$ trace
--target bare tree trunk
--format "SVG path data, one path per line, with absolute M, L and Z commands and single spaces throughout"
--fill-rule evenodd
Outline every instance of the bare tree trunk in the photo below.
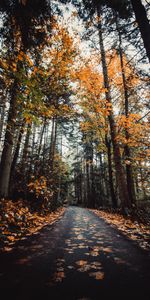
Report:
M 115 167 L 116 171 L 116 175 L 120 199 L 122 208 L 129 207 L 131 205 L 129 197 L 128 192 L 125 175 L 123 167 L 121 162 L 121 158 L 120 149 L 118 143 L 116 139 L 117 134 L 116 133 L 116 126 L 113 114 L 113 111 L 111 110 L 108 117 L 110 127 L 110 131 L 113 148 L 114 158 Z M 100 44 L 101 56 L 103 72 L 104 82 L 104 86 L 106 90 L 106 93 L 105 91 L 107 101 L 111 104 L 111 98 L 110 87 L 109 83 L 107 66 L 105 52 L 103 40 L 102 28 L 101 19 L 101 9 L 100 5 L 97 5 L 98 24 L 99 38 Z
M 83 184 L 83 196 L 84 202 L 83 203 L 86 208 L 87 206 L 87 185 L 86 170 L 86 161 L 84 158 L 83 171 L 83 177 L 84 175 Z
M 135 15 L 141 34 L 144 44 L 144 46 L 146 50 L 147 55 L 150 62 L 150 25 L 146 12 L 144 5 L 143 5 L 141 0 L 131 0 L 131 1 Z
M 50 156 L 49 154 L 50 161 L 50 173 L 53 174 L 54 160 L 55 153 L 56 147 L 57 131 L 57 119 L 55 118 L 53 118 L 52 123 L 51 139 L 50 150 Z
M 143 196 L 143 200 L 145 200 L 147 195 L 146 194 L 146 190 L 144 184 L 144 178 L 142 166 L 141 164 L 140 169 L 140 179 L 141 185 L 140 183 L 141 187 L 141 190 L 143 195 L 141 196 Z
M 105 202 L 105 192 L 107 188 L 106 187 L 106 180 L 103 170 L 102 155 L 103 154 L 99 153 L 99 156 L 100 170 L 99 174 L 100 178 L 100 197 L 99 201 L 100 200 L 99 202 L 100 206 L 103 206 Z
M 90 207 L 90 172 L 89 167 L 89 163 L 86 159 L 86 184 L 87 198 L 87 207 Z
M 19 155 L 21 143 L 23 134 L 24 134 L 25 126 L 24 128 L 24 123 L 23 123 L 20 129 L 19 136 L 18 138 L 16 147 L 14 155 L 11 166 L 10 179 L 9 188 L 10 194 L 12 190 L 12 182 L 15 171 L 16 166 Z
M 132 168 L 131 163 L 131 153 L 130 148 L 127 143 L 124 148 L 125 156 L 127 161 L 128 159 L 129 163 L 130 164 L 126 164 L 126 169 L 127 185 L 129 197 L 132 204 L 135 204 L 136 200 L 134 185 Z M 129 104 L 128 93 L 128 89 L 126 84 L 126 80 L 125 69 L 123 60 L 122 41 L 121 35 L 119 27 L 117 15 L 116 18 L 116 25 L 118 33 L 119 39 L 119 51 L 121 68 L 122 78 L 124 95 L 125 105 L 125 114 L 127 119 L 129 115 Z M 130 137 L 128 129 L 126 127 L 125 132 L 126 140 L 128 141 Z
M 36 126 L 33 122 L 32 127 L 32 138 L 31 149 L 30 164 L 29 172 L 30 176 L 32 174 L 34 174 L 34 176 L 38 175 L 36 173 L 36 166 L 34 160 L 35 160 L 36 148 L 35 149 L 36 145 Z
M 24 194 L 26 198 L 27 192 L 27 185 L 28 177 L 27 179 L 28 171 L 28 164 L 29 148 L 29 143 L 30 139 L 31 131 L 32 124 L 28 124 L 25 140 L 23 152 L 21 164 L 22 164 L 23 180 L 25 181 L 23 182 L 24 188 Z
M 2 98 L 0 109 L 1 118 L 0 121 L 0 144 L 2 141 L 2 137 L 4 122 L 5 114 L 6 102 L 6 98 L 5 100 L 6 96 L 3 95 Z
M 8 114 L 7 124 L 6 129 L 4 141 L 4 145 L 1 158 L 0 169 L 0 197 L 4 197 L 7 198 L 9 193 L 9 184 L 11 168 L 12 158 L 12 154 L 14 139 L 15 131 L 16 127 L 17 111 L 17 93 L 19 90 L 19 79 L 15 76 L 14 75 L 14 80 L 12 84 L 10 99 L 10 104 Z M 13 30 L 14 45 L 12 50 L 14 55 L 18 54 L 22 51 L 21 46 L 22 46 L 22 42 L 19 36 L 18 31 L 19 33 L 19 28 L 17 24 L 14 21 L 13 17 L 10 17 L 10 21 L 12 26 L 14 27 Z M 18 60 L 16 67 L 16 75 L 21 70 L 22 66 L 22 62 Z
M 93 144 L 91 141 L 91 155 L 90 162 L 91 160 L 90 169 L 90 178 L 91 184 L 90 199 L 90 206 L 91 208 L 95 208 L 96 201 L 94 200 L 96 200 L 95 197 L 96 197 L 95 192 L 95 177 L 94 173 L 93 160 Z
M 8 117 L 6 131 L 5 136 L 4 145 L 1 158 L 0 171 L 0 196 L 3 197 L 7 198 L 9 193 L 9 184 L 11 168 L 12 156 L 12 152 L 14 140 L 15 126 L 15 124 L 17 116 L 17 97 L 18 83 L 16 77 L 15 79 L 12 88 L 11 93 L 10 106 L 8 114 Z
M 61 192 L 61 174 L 59 171 L 58 177 L 59 175 L 58 184 L 58 189 L 57 198 L 57 202 L 60 203 L 61 202 L 60 198 Z M 61 132 L 60 139 L 60 156 L 62 160 L 62 134 Z
M 49 158 L 51 161 L 52 153 L 53 149 L 52 151 L 54 137 L 55 125 L 55 120 L 53 117 L 52 122 L 51 135 L 50 141 L 50 145 Z
M 79 184 L 80 192 L 80 204 L 84 203 L 83 202 L 83 194 L 82 190 L 83 184 L 83 178 L 82 165 L 82 157 L 81 159 L 81 167 L 80 180 Z
M 22 166 L 24 170 L 25 164 L 27 162 L 28 152 L 29 143 L 31 132 L 31 126 L 33 125 L 29 124 L 28 125 L 26 135 L 25 140 L 23 152 L 22 159 Z
M 42 147 L 43 138 L 46 126 L 46 119 L 44 119 L 44 124 L 43 122 L 42 130 L 40 135 L 40 139 L 38 151 L 38 157 L 40 155 Z
M 107 154 L 108 160 L 108 167 L 109 181 L 109 185 L 111 194 L 112 206 L 115 208 L 117 208 L 118 205 L 117 200 L 115 193 L 113 179 L 113 175 L 112 162 L 111 147 L 111 140 L 108 139 L 108 137 L 106 137 Z

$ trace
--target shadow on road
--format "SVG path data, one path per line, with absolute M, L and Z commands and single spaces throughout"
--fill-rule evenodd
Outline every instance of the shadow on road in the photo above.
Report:
M 71 207 L 66 210 L 65 216 L 52 226 L 48 226 L 33 236 L 17 243 L 15 248 L 9 253 L 3 253 L 0 257 L 1 271 L 0 276 L 1 282 L 0 287 L 5 290 L 12 289 L 12 292 L 16 298 L 24 299 L 42 296 L 43 295 L 49 299 L 67 299 L 71 300 L 76 299 L 88 300 L 101 299 L 101 295 L 121 295 L 122 293 L 137 296 L 141 293 L 143 299 L 149 299 L 149 266 L 150 259 L 146 252 L 142 251 L 130 241 L 122 236 L 119 232 L 87 210 L 75 207 Z

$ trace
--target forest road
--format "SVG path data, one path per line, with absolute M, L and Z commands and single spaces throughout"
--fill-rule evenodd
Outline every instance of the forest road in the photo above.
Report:
M 61 219 L 57 221 L 52 225 L 45 226 L 40 232 L 16 243 L 14 249 L 10 252 L 0 254 L 0 284 L 1 292 L 5 291 L 3 299 L 7 299 L 7 295 L 10 295 L 9 299 L 46 299 L 53 300 L 57 299 L 72 300 L 77 300 L 114 299 L 113 296 L 119 296 L 118 299 L 122 299 L 126 295 L 128 299 L 150 299 L 150 257 L 149 253 L 141 249 L 132 241 L 128 239 L 116 229 L 109 225 L 103 220 L 96 216 L 90 211 L 86 209 L 77 207 L 68 207 Z

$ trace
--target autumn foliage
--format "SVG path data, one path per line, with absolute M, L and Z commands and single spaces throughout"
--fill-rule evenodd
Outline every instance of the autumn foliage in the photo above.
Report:
M 7 21 L 9 26 L 2 38 L 0 49 L 1 54 L 0 61 L 0 95 L 2 99 L 0 109 L 1 122 L 0 127 L 0 195 L 4 212 L 9 211 L 12 226 L 16 226 L 18 217 L 18 228 L 30 227 L 32 220 L 40 219 L 38 212 L 46 213 L 57 208 L 67 202 L 92 208 L 105 207 L 121 208 L 123 213 L 128 215 L 129 211 L 144 206 L 149 210 L 149 188 L 148 184 L 149 150 L 149 115 L 148 106 L 149 96 L 147 72 L 143 58 L 139 58 L 139 52 L 131 58 L 129 41 L 123 30 L 125 21 L 120 19 L 114 11 L 105 7 L 94 12 L 90 20 L 80 20 L 77 11 L 73 10 L 65 23 L 61 15 L 53 13 L 47 18 L 47 13 L 44 18 L 39 11 L 30 19 L 27 2 L 22 0 L 23 7 L 27 9 L 29 32 L 24 31 L 25 27 L 21 26 L 22 22 L 13 11 L 6 17 L 4 13 L 2 22 Z M 4 213 L 2 219 L 3 232 L 8 232 L 4 221 L 9 222 Z M 32 204 L 33 216 L 26 202 Z M 77 23 L 81 22 L 81 33 L 77 27 Z M 136 48 L 132 42 L 133 52 L 136 53 Z M 27 221 L 22 219 L 27 215 Z M 44 9 L 42 5 L 37 8 Z M 3 199 L 14 199 L 8 201 Z

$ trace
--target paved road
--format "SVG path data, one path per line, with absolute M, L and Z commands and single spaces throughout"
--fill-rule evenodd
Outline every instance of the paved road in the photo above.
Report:
M 69 207 L 62 218 L 54 224 L 47 226 L 38 233 L 24 240 L 17 243 L 14 249 L 11 253 L 4 253 L 0 255 L 0 288 L 5 290 L 5 296 L 10 290 L 15 299 L 37 299 L 37 296 L 41 296 L 41 299 L 89 300 L 102 299 L 110 299 L 115 295 L 121 297 L 126 294 L 129 299 L 142 295 L 142 299 L 150 299 L 150 258 L 149 253 L 142 250 L 133 242 L 129 240 L 118 231 L 86 209 L 75 207 Z

